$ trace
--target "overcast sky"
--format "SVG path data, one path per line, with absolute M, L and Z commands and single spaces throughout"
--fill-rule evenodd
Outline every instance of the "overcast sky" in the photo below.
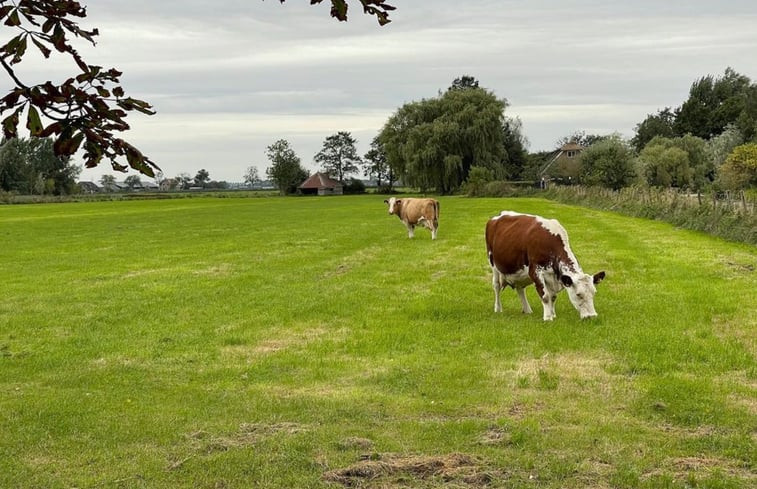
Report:
M 574 132 L 633 135 L 635 125 L 659 109 L 682 104 L 693 81 L 708 74 L 721 75 L 728 66 L 757 82 L 757 0 L 686 1 L 536 0 L 392 0 L 391 23 L 380 28 L 374 17 L 362 14 L 358 0 L 351 0 L 350 20 L 343 24 L 329 17 L 329 0 L 312 7 L 307 0 L 192 0 L 170 1 L 140 0 L 84 0 L 89 15 L 81 25 L 101 31 L 96 48 L 76 44 L 89 63 L 123 70 L 122 84 L 129 95 L 151 102 L 158 113 L 150 117 L 135 113 L 127 118 L 133 129 L 122 136 L 152 158 L 168 177 L 207 169 L 212 180 L 242 181 L 247 166 L 257 166 L 263 178 L 269 164 L 264 149 L 278 139 L 287 139 L 309 172 L 318 170 L 313 161 L 325 138 L 339 131 L 349 131 L 358 141 L 358 153 L 363 154 L 388 117 L 405 103 L 433 97 L 465 73 L 509 103 L 506 115 L 520 118 L 532 151 L 553 149 L 557 140 Z M 38 63 L 40 77 L 57 82 L 74 71 L 49 63 Z M 110 169 L 108 163 L 82 173 L 82 180 L 97 180 Z

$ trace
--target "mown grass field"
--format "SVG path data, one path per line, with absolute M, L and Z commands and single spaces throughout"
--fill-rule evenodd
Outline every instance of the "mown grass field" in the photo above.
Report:
M 410 241 L 397 217 L 388 216 L 380 195 L 325 198 L 212 198 L 0 207 L 0 488 L 152 488 L 347 487 L 740 488 L 757 486 L 757 249 L 652 222 L 535 199 L 441 198 L 441 224 L 437 242 L 423 229 Z M 522 316 L 515 292 L 504 291 L 502 314 L 495 315 L 483 239 L 484 222 L 504 208 L 558 218 L 568 230 L 574 251 L 586 272 L 607 271 L 594 302 L 600 318 L 582 322 L 562 292 L 555 322 L 544 323 L 533 287 L 527 292 L 535 314 Z

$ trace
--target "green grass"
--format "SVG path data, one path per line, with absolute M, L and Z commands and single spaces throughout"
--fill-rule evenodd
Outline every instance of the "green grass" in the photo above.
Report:
M 735 244 L 654 222 L 535 199 L 490 199 L 442 198 L 439 240 L 423 229 L 408 241 L 403 225 L 386 211 L 380 195 L 324 198 L 218 198 L 0 206 L 0 261 L 4 270 L 0 298 L 0 487 L 134 487 L 157 488 L 339 487 L 341 482 L 373 487 L 517 487 L 574 488 L 730 488 L 755 486 L 757 451 L 757 252 L 753 246 Z M 581 322 L 563 292 L 554 323 L 544 323 L 533 287 L 527 293 L 535 314 L 522 316 L 515 292 L 503 292 L 503 313 L 496 316 L 482 236 L 486 219 L 506 208 L 558 218 L 569 232 L 574 251 L 586 272 L 607 271 L 595 301 L 599 319 Z

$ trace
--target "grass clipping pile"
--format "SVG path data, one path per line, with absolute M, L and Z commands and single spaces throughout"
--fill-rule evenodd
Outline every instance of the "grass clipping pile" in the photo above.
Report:
M 324 481 L 340 484 L 347 487 L 378 488 L 405 487 L 437 487 L 452 484 L 462 487 L 480 487 L 489 485 L 493 480 L 504 478 L 503 475 L 486 469 L 479 459 L 465 454 L 452 454 L 441 456 L 406 456 L 394 454 L 371 454 L 361 461 L 348 467 L 327 472 L 323 476 Z

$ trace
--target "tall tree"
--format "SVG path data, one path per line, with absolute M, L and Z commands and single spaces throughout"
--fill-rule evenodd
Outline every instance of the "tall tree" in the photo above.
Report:
M 450 193 L 458 189 L 467 178 L 471 167 L 478 166 L 491 169 L 498 179 L 505 175 L 504 161 L 505 157 L 504 137 L 504 111 L 507 104 L 506 100 L 497 98 L 490 92 L 482 88 L 469 88 L 458 90 L 450 90 L 435 98 L 409 103 L 399 108 L 389 119 L 380 132 L 379 138 L 385 149 L 389 166 L 408 184 L 424 190 L 435 189 L 440 193 Z
M 379 190 L 387 189 L 390 193 L 395 179 L 392 169 L 388 164 L 385 150 L 378 136 L 372 139 L 370 150 L 363 156 L 363 170 L 366 175 L 377 179 L 377 183 Z M 386 182 L 386 186 L 382 185 L 382 182 Z
M 134 174 L 127 176 L 124 181 L 124 182 L 130 190 L 132 190 L 138 187 L 140 187 L 141 189 L 142 184 L 141 179 L 138 175 Z
M 503 140 L 505 155 L 503 163 L 507 179 L 516 180 L 522 180 L 528 162 L 528 153 L 527 148 L 529 143 L 523 132 L 521 119 L 516 118 L 505 117 L 503 129 Z
M 677 135 L 690 134 L 704 139 L 708 139 L 723 132 L 728 124 L 737 122 L 745 111 L 747 107 L 747 100 L 752 94 L 750 79 L 737 73 L 730 67 L 725 70 L 724 76 L 715 78 L 711 74 L 701 78 L 693 83 L 689 92 L 689 97 L 676 111 L 676 117 L 674 125 Z
M 106 191 L 110 191 L 114 189 L 116 181 L 115 176 L 108 174 L 103 174 L 99 181 L 101 185 Z
M 457 90 L 473 88 L 479 88 L 479 81 L 475 77 L 468 75 L 462 75 L 464 76 L 455 79 L 452 84 L 447 90 Z
M 252 187 L 259 183 L 261 180 L 259 174 L 258 168 L 254 166 L 249 166 L 246 171 L 244 177 L 244 182 L 248 185 Z
M 208 181 L 210 181 L 210 177 L 209 172 L 205 169 L 200 169 L 197 173 L 194 178 L 194 185 L 201 187 L 205 187 Z
M 16 138 L 7 140 L 0 144 L 0 189 L 18 192 L 24 194 L 69 194 L 74 192 L 76 187 L 76 179 L 81 171 L 80 167 L 70 164 L 70 158 L 56 156 L 53 149 L 53 141 L 49 138 L 38 138 L 20 139 Z
M 640 123 L 636 125 L 635 134 L 631 141 L 633 146 L 637 152 L 641 151 L 647 143 L 657 136 L 671 138 L 675 136 L 675 131 L 674 127 L 675 119 L 675 115 L 673 111 L 670 107 L 658 111 L 657 114 L 650 114 Z
M 362 163 L 361 159 L 357 152 L 355 145 L 358 142 L 353 138 L 349 132 L 341 131 L 333 135 L 327 137 L 323 144 L 323 149 L 314 156 L 314 160 L 320 164 L 321 168 L 331 176 L 343 183 L 347 176 L 358 171 L 358 165 Z
M 290 146 L 287 140 L 281 139 L 266 148 L 266 155 L 272 165 L 266 169 L 266 173 L 269 179 L 274 182 L 282 195 L 296 192 L 297 186 L 305 180 L 308 176 L 308 172 L 301 166 L 300 159 Z
M 117 133 L 128 130 L 129 126 L 125 120 L 129 112 L 135 111 L 150 115 L 155 113 L 150 103 L 128 96 L 120 83 L 121 72 L 113 68 L 105 69 L 101 66 L 88 64 L 70 41 L 79 38 L 94 45 L 99 32 L 97 28 L 85 29 L 77 23 L 88 15 L 86 9 L 76 0 L 0 0 L 0 21 L 14 32 L 11 39 L 0 47 L 0 63 L 14 87 L 0 100 L 0 113 L 7 114 L 1 122 L 5 138 L 18 138 L 18 127 L 24 114 L 30 136 L 55 137 L 54 151 L 57 156 L 70 157 L 82 148 L 86 168 L 97 167 L 105 158 L 117 171 L 125 171 L 130 167 L 151 177 L 159 167 L 134 146 L 118 137 Z M 62 55 L 75 66 L 74 73 L 61 83 L 55 84 L 51 81 L 35 84 L 22 80 L 16 71 L 16 65 L 22 62 L 31 44 L 47 59 L 54 53 Z M 389 23 L 389 12 L 396 8 L 382 0 L 359 0 L 364 12 L 377 18 L 380 25 Z M 330 0 L 332 17 L 342 21 L 347 20 L 348 4 L 346 0 Z M 320 3 L 324 0 L 311 0 L 311 4 Z

